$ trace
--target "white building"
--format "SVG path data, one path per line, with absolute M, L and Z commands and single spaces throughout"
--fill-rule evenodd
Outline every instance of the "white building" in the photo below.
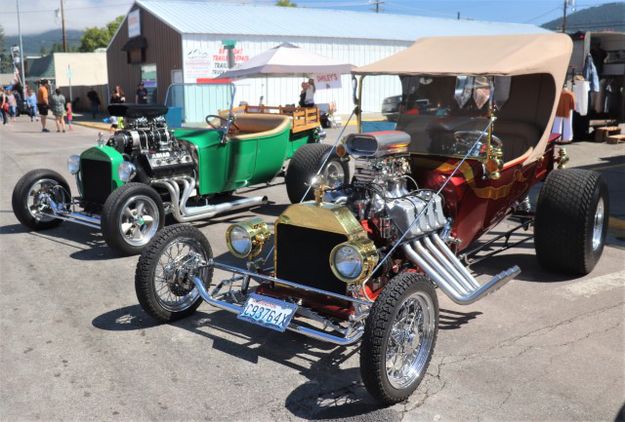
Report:
M 381 59 L 407 47 L 418 37 L 437 35 L 472 35 L 537 33 L 546 31 L 534 25 L 446 19 L 381 13 L 340 11 L 325 9 L 289 8 L 270 6 L 240 5 L 188 0 L 137 0 L 108 47 L 109 86 L 120 85 L 127 93 L 132 93 L 140 80 L 147 80 L 147 87 L 155 90 L 154 101 L 162 102 L 167 88 L 171 82 L 191 83 L 217 77 L 233 63 L 239 63 L 281 43 L 288 42 L 315 53 L 359 66 Z M 298 103 L 301 78 L 260 78 L 237 81 L 237 100 L 257 104 L 262 96 L 266 105 L 281 105 Z M 383 98 L 400 93 L 398 78 L 379 77 L 366 86 L 363 109 L 367 111 L 379 111 Z M 318 103 L 335 102 L 339 113 L 349 113 L 353 108 L 350 75 L 343 75 L 340 88 L 318 90 L 314 100 Z

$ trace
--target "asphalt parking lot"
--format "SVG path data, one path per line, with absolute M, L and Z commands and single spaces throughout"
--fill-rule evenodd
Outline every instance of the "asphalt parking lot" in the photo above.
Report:
M 17 179 L 28 170 L 45 167 L 57 170 L 75 186 L 66 169 L 66 157 L 95 144 L 97 131 L 79 126 L 67 134 L 41 133 L 38 124 L 24 121 L 0 129 L 1 190 L 0 195 L 0 420 L 295 420 L 299 419 L 408 420 L 432 421 L 447 420 L 615 420 L 625 400 L 625 145 L 583 143 L 570 145 L 571 166 L 595 169 L 605 174 L 610 185 L 612 218 L 608 245 L 595 271 L 586 277 L 573 279 L 546 272 L 538 266 L 531 241 L 478 265 L 475 270 L 485 278 L 517 263 L 522 275 L 495 294 L 464 308 L 440 295 L 441 325 L 435 354 L 423 383 L 407 402 L 388 408 L 377 408 L 359 380 L 358 347 L 338 348 L 290 333 L 280 334 L 239 322 L 233 315 L 202 305 L 193 317 L 172 325 L 156 325 L 138 306 L 134 291 L 135 257 L 118 258 L 106 247 L 99 232 L 69 223 L 45 232 L 29 232 L 18 223 L 11 210 L 10 196 Z M 253 192 L 266 195 L 275 203 L 194 224 L 210 239 L 216 256 L 226 253 L 223 233 L 230 222 L 258 214 L 270 223 L 288 204 L 282 178 Z

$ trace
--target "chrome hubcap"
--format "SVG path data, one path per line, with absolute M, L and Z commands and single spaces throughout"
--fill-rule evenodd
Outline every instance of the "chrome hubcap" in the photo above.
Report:
M 158 208 L 153 200 L 146 196 L 133 196 L 124 203 L 120 217 L 119 224 L 120 232 L 128 244 L 135 246 L 142 246 L 148 243 L 158 230 L 159 224 L 159 217 Z
M 326 182 L 330 188 L 335 188 L 341 186 L 344 182 L 345 174 L 343 169 L 339 162 L 331 161 L 325 167 L 323 174 Z
M 404 300 L 397 313 L 391 329 L 387 343 L 386 356 L 386 373 L 390 384 L 397 389 L 403 389 L 412 384 L 423 372 L 432 351 L 435 328 L 435 312 L 431 297 L 421 292 L 417 292 Z
M 593 251 L 597 250 L 600 246 L 602 241 L 603 227 L 604 223 L 605 209 L 603 198 L 600 198 L 597 207 L 594 218 L 593 232 L 592 237 L 592 247 Z
M 155 273 L 155 288 L 157 300 L 164 309 L 173 312 L 180 312 L 191 306 L 198 299 L 199 294 L 192 280 L 192 276 L 196 274 L 204 279 L 203 274 L 197 274 L 195 266 L 195 258 L 199 255 L 204 261 L 208 260 L 201 246 L 197 241 L 187 238 L 178 238 L 167 245 L 159 260 Z
M 40 179 L 32 184 L 28 192 L 26 203 L 27 208 L 32 217 L 38 221 L 43 222 L 48 222 L 54 220 L 54 218 L 43 214 L 44 212 L 49 213 L 53 211 L 50 208 L 50 200 L 60 204 L 65 203 L 67 194 L 61 189 L 52 189 L 59 184 L 55 179 L 45 179 Z

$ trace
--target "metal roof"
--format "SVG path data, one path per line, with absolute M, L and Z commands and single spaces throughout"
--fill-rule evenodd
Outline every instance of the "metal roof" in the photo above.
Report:
M 314 37 L 405 41 L 413 41 L 419 37 L 441 35 L 482 35 L 539 33 L 550 32 L 534 25 L 481 21 L 461 20 L 381 13 L 361 12 L 297 7 L 293 8 L 262 5 L 244 5 L 193 0 L 136 0 L 136 3 L 181 34 L 260 35 L 268 35 L 290 37 Z

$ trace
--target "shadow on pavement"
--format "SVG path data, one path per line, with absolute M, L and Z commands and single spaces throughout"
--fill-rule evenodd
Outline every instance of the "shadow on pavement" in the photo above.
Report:
M 470 269 L 478 275 L 484 275 L 493 276 L 515 265 L 520 266 L 521 272 L 515 279 L 530 282 L 544 283 L 555 282 L 561 282 L 573 280 L 579 277 L 564 274 L 549 272 L 542 269 L 533 251 L 531 254 L 511 253 L 498 255 L 472 265 Z
M 234 315 L 224 311 L 218 311 L 207 313 L 198 311 L 193 316 L 170 324 L 173 326 L 207 338 L 212 341 L 212 349 L 251 363 L 257 363 L 260 358 L 270 360 L 298 372 L 307 377 L 308 381 L 295 389 L 285 400 L 285 407 L 295 416 L 312 420 L 355 417 L 367 413 L 371 413 L 381 420 L 399 420 L 399 414 L 393 410 L 381 408 L 368 394 L 360 382 L 359 370 L 355 368 L 341 369 L 340 365 L 358 353 L 358 346 L 340 347 L 291 333 L 278 333 L 238 321 Z M 141 330 L 160 325 L 146 314 L 139 305 L 132 305 L 105 313 L 93 319 L 92 325 L 98 329 L 110 331 L 126 331 Z M 234 337 L 237 341 L 229 340 L 219 333 Z
M 458 329 L 467 324 L 472 320 L 477 318 L 483 312 L 469 312 L 465 313 L 441 308 L 439 311 L 439 330 L 451 330 Z

